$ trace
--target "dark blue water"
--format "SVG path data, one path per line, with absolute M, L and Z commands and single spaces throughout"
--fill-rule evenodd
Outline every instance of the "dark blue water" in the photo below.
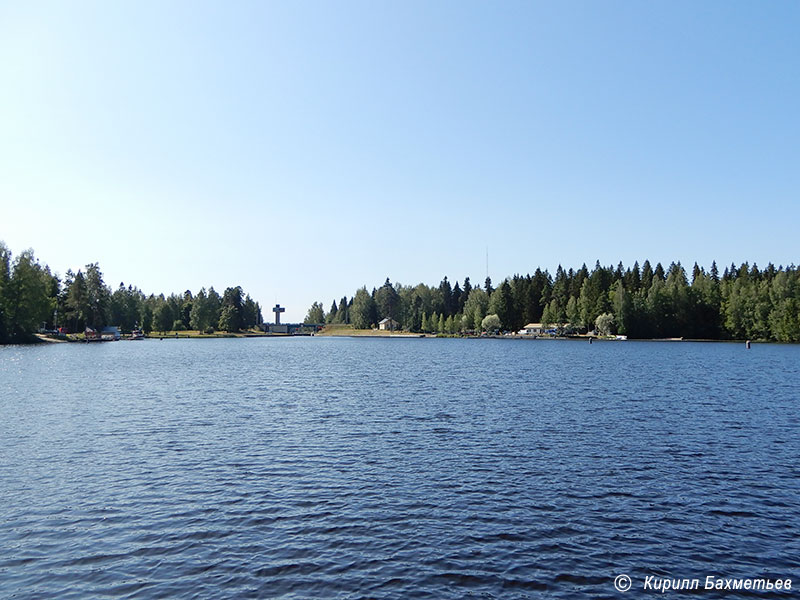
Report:
M 794 595 L 800 581 L 800 346 L 678 343 L 599 343 L 485 340 L 293 338 L 286 339 L 142 341 L 92 345 L 69 344 L 0 348 L 0 598 L 569 598 L 640 597 L 645 576 L 793 578 Z M 631 576 L 635 587 L 625 595 L 615 592 L 613 579 L 622 572 Z M 733 597 L 737 593 L 700 592 L 705 597 Z

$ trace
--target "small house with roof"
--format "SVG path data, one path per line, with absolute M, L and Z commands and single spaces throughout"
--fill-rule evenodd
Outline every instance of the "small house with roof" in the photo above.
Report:
M 519 335 L 529 335 L 536 336 L 541 335 L 545 333 L 545 329 L 542 323 L 530 323 L 525 325 L 523 329 L 519 331 Z
M 378 324 L 379 330 L 386 330 L 393 331 L 399 329 L 399 323 L 389 317 L 388 317 L 381 320 Z

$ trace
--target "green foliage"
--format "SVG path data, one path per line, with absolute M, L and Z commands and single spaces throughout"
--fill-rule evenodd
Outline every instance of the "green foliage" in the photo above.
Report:
M 66 293 L 66 318 L 70 329 L 74 332 L 82 331 L 86 325 L 89 317 L 89 301 L 86 281 L 83 274 L 80 270 L 73 277 L 69 271 L 67 277 L 68 285 Z
M 452 335 L 458 333 L 460 329 L 461 317 L 460 313 L 455 315 L 448 316 L 445 322 L 445 332 Z
M 435 311 L 428 320 L 427 327 L 423 327 L 423 331 L 427 333 L 438 333 L 439 316 Z
M 324 311 L 322 303 L 318 302 L 314 302 L 309 309 L 304 321 L 305 324 L 320 324 L 325 322 L 325 318 Z
M 48 269 L 42 267 L 35 258 L 31 250 L 24 251 L 10 264 L 11 255 L 4 244 L 0 244 L 0 319 L 2 323 L 0 329 L 5 341 L 23 341 L 48 320 L 55 305 L 55 298 L 49 297 L 49 285 L 51 276 Z
M 646 298 L 646 308 L 648 315 L 648 322 L 651 332 L 651 337 L 666 337 L 670 325 L 671 309 L 670 298 L 665 287 L 664 281 L 659 278 L 654 276 L 652 280 L 652 284 Z
M 111 301 L 111 294 L 109 289 L 105 284 L 103 280 L 102 274 L 97 263 L 92 263 L 86 266 L 86 273 L 85 277 L 86 285 L 86 303 L 85 310 L 87 325 L 96 330 L 100 329 L 108 323 L 109 312 Z
M 189 328 L 191 319 L 191 312 L 193 305 L 194 298 L 192 293 L 190 290 L 186 290 L 183 297 L 183 301 L 180 312 L 184 330 Z
M 502 328 L 511 329 L 512 319 L 512 305 L 511 288 L 507 279 L 491 294 L 488 309 L 488 313 L 497 315 L 500 320 Z
M 235 307 L 229 304 L 223 306 L 218 323 L 218 328 L 223 331 L 230 332 L 235 332 L 239 330 L 239 316 Z
M 495 333 L 499 331 L 501 327 L 501 320 L 499 316 L 495 314 L 489 314 L 482 320 L 481 327 L 482 330 L 491 333 Z
M 175 320 L 174 317 L 173 312 L 169 304 L 161 297 L 153 313 L 154 325 L 155 329 L 163 333 L 171 330 L 173 324 Z
M 4 243 L 0 240 L 0 344 L 10 339 L 10 316 L 8 315 L 7 300 L 11 277 L 11 252 Z
M 204 287 L 194 297 L 190 314 L 190 328 L 195 330 L 202 331 L 214 324 L 218 323 L 218 318 L 214 319 L 211 313 L 211 307 Z
M 613 314 L 609 313 L 602 313 L 595 319 L 595 329 L 600 335 L 607 336 L 611 335 L 614 331 L 615 325 L 615 318 Z
M 341 324 L 348 324 L 352 323 L 352 311 L 351 313 L 352 306 L 345 295 L 340 301 L 339 308 L 333 322 Z M 373 297 L 373 302 L 370 306 L 370 314 L 368 318 L 369 322 L 373 323 L 377 321 L 374 314 L 375 312 L 374 299 Z
M 770 264 L 763 272 L 754 265 L 730 266 L 721 277 L 714 262 L 708 272 L 694 264 L 691 285 L 681 263 L 672 263 L 666 270 L 660 263 L 653 268 L 648 260 L 640 267 L 638 262 L 626 270 L 620 262 L 616 267 L 604 267 L 597 263 L 591 272 L 585 265 L 576 271 L 559 266 L 554 277 L 539 269 L 531 276 L 514 275 L 489 292 L 464 280 L 464 286 L 450 286 L 446 278 L 436 287 L 419 284 L 415 286 L 391 285 L 397 294 L 392 309 L 408 330 L 431 332 L 445 331 L 481 331 L 486 314 L 496 314 L 501 321 L 500 329 L 517 330 L 529 322 L 542 322 L 560 329 L 588 331 L 596 327 L 599 315 L 608 314 L 615 318 L 612 330 L 631 338 L 674 337 L 714 339 L 741 338 L 799 341 L 800 270 L 793 266 L 776 268 Z M 387 306 L 386 299 L 391 292 L 386 283 L 373 294 Z
M 408 331 L 417 332 L 422 331 L 422 322 L 424 301 L 416 289 L 410 288 L 405 288 L 401 287 L 399 292 L 401 299 L 406 308 L 405 313 L 405 318 L 403 324 Z
M 565 317 L 565 322 L 574 328 L 580 327 L 581 321 L 580 313 L 577 300 L 575 297 L 570 297 L 566 304 Z
M 601 292 L 597 285 L 597 282 L 592 280 L 590 277 L 583 281 L 577 302 L 581 326 L 588 331 L 593 327 L 596 317 L 599 315 L 598 304 L 599 297 Z
M 548 327 L 554 323 L 554 317 L 550 305 L 546 305 L 543 310 L 541 318 L 541 322 L 544 327 Z M 556 300 L 552 300 L 552 304 L 555 304 Z
M 614 288 L 611 292 L 613 309 L 618 334 L 627 335 L 629 323 L 633 317 L 633 303 L 630 295 L 624 286 L 622 279 L 618 279 L 614 286 Z
M 495 329 L 517 330 L 530 321 L 554 326 L 619 332 L 631 338 L 670 337 L 717 339 L 761 339 L 800 343 L 800 269 L 794 266 L 729 265 L 721 276 L 715 262 L 708 272 L 695 264 L 691 272 L 691 284 L 681 263 L 670 264 L 668 268 L 645 261 L 625 270 L 623 265 L 565 270 L 559 265 L 554 277 L 538 268 L 533 275 L 507 277 L 495 291 L 488 277 L 483 287 L 473 287 L 468 278 L 451 286 L 446 276 L 437 286 L 392 284 L 389 280 L 370 293 L 363 286 L 352 299 L 334 301 L 327 315 L 316 301 L 305 318 L 307 322 L 351 323 L 358 328 L 372 328 L 382 317 L 392 317 L 407 330 L 454 334 L 461 330 L 480 331 L 486 324 L 487 315 L 497 317 L 487 322 Z M 226 289 L 223 298 L 212 288 L 193 293 L 145 296 L 137 287 L 121 284 L 112 294 L 97 263 L 87 264 L 84 270 L 66 272 L 63 282 L 37 261 L 30 249 L 14 258 L 8 248 L 0 241 L 0 342 L 23 340 L 39 329 L 63 326 L 76 333 L 88 326 L 98 329 L 111 323 L 126 331 L 139 327 L 148 332 L 190 327 L 202 331 L 219 327 L 229 332 L 254 327 L 262 322 L 261 306 L 238 286 Z
M 149 303 L 144 303 L 142 307 L 140 316 L 141 322 L 141 327 L 144 332 L 148 334 L 152 332 L 153 328 L 154 316 L 152 307 Z
M 377 310 L 377 320 L 379 321 L 385 318 L 391 318 L 396 320 L 400 319 L 399 309 L 400 299 L 398 294 L 388 277 L 383 285 L 375 293 L 375 303 Z
M 376 323 L 375 318 L 375 303 L 372 297 L 364 286 L 356 292 L 353 300 L 350 317 L 353 327 L 357 329 L 366 329 L 370 328 Z
M 487 313 L 489 302 L 489 298 L 486 292 L 482 289 L 478 287 L 471 290 L 464 306 L 464 320 L 467 330 L 480 331 L 482 321 Z
M 541 322 L 543 326 L 547 327 L 555 325 L 560 330 L 562 330 L 566 323 L 566 311 L 560 307 L 556 298 L 553 298 L 548 305 L 547 303 L 542 312 Z M 575 305 L 574 298 L 571 298 L 573 306 Z
M 216 327 L 220 319 L 222 307 L 222 299 L 218 293 L 215 290 L 213 286 L 208 289 L 207 298 L 208 327 Z
M 551 310 L 555 323 L 559 329 L 562 329 L 566 323 L 566 312 L 564 308 L 553 299 L 550 304 Z
M 242 325 L 244 329 L 251 329 L 262 324 L 262 317 L 260 305 L 251 298 L 248 293 L 245 297 L 242 309 Z
M 331 308 L 326 317 L 325 323 L 329 324 L 335 324 L 338 312 L 338 308 L 335 299 L 332 303 Z
M 770 329 L 775 339 L 782 342 L 800 342 L 800 301 L 795 298 L 785 298 L 778 301 L 770 313 L 769 318 Z
M 240 330 L 245 327 L 246 321 L 244 307 L 244 300 L 242 296 L 243 292 L 240 286 L 226 288 L 222 297 L 222 313 L 220 314 L 219 325 L 220 329 L 229 332 L 235 332 Z M 221 325 L 224 321 L 225 326 Z
M 118 288 L 111 296 L 110 303 L 110 323 L 115 324 L 120 327 L 123 332 L 128 333 L 139 326 L 141 321 L 141 314 L 142 306 L 145 300 L 144 295 L 139 289 L 132 286 L 125 287 L 122 282 Z

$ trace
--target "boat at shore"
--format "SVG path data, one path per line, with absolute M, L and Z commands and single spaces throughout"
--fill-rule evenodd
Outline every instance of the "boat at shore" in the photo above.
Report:
M 84 338 L 85 342 L 100 342 L 117 341 L 121 339 L 119 328 L 110 326 L 104 327 L 100 332 L 87 326 L 84 331 Z

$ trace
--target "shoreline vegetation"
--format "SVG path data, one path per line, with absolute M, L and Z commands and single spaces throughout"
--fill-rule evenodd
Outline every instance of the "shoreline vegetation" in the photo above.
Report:
M 172 339 L 203 339 L 236 338 L 269 337 L 274 336 L 263 331 L 255 329 L 251 330 L 235 332 L 219 332 L 209 333 L 197 330 L 186 330 L 159 332 L 152 332 L 143 335 L 140 339 L 155 339 L 159 340 Z M 87 342 L 85 333 L 68 334 L 36 333 L 30 340 L 31 343 L 46 342 Z M 129 334 L 122 334 L 118 341 L 132 340 L 134 338 Z
M 320 302 L 313 302 L 303 322 L 321 335 L 494 337 L 525 332 L 540 337 L 714 340 L 725 341 L 742 340 L 800 343 L 800 269 L 793 265 L 761 268 L 754 264 L 730 265 L 720 274 L 715 262 L 708 271 L 694 263 L 690 279 L 679 261 L 666 268 L 646 260 L 629 268 L 597 265 L 590 272 L 585 263 L 579 270 L 558 268 L 554 276 L 538 267 L 533 275 L 507 277 L 495 288 L 488 276 L 483 285 L 472 285 L 469 278 L 451 285 L 446 276 L 438 286 L 392 284 L 388 278 L 380 288 L 361 287 L 352 297 L 333 301 L 327 313 Z M 107 337 L 109 327 L 125 336 L 139 330 L 147 337 L 169 338 L 243 337 L 264 336 L 261 306 L 238 286 L 226 288 L 221 296 L 212 286 L 196 293 L 145 295 L 139 288 L 121 283 L 115 291 L 104 282 L 98 263 L 92 263 L 76 273 L 69 270 L 62 279 L 36 259 L 31 249 L 14 256 L 0 240 L 0 344 L 38 342 L 37 332 L 79 342 L 84 332 L 96 337 Z M 350 327 L 345 334 L 336 327 Z
M 363 330 L 356 329 L 351 325 L 329 325 L 313 335 L 319 337 L 378 338 L 397 338 L 416 339 L 420 338 L 437 339 L 487 339 L 541 341 L 620 341 L 620 337 L 592 334 L 549 335 L 543 336 L 519 334 L 460 334 L 417 333 L 402 331 L 388 331 L 375 329 Z M 311 334 L 288 334 L 268 333 L 261 330 L 240 331 L 235 333 L 217 332 L 211 334 L 200 331 L 182 331 L 154 332 L 146 335 L 141 339 L 160 340 L 212 339 L 239 338 L 270 338 L 309 337 Z M 70 334 L 62 335 L 37 333 L 24 341 L 16 342 L 20 344 L 56 343 L 86 343 L 85 334 Z M 723 340 L 674 338 L 651 338 L 628 340 L 633 341 L 668 342 L 743 343 L 747 340 L 729 339 Z M 131 341 L 131 336 L 122 336 L 119 341 Z M 753 340 L 757 342 L 768 342 L 768 340 Z
M 263 322 L 261 307 L 239 286 L 227 287 L 221 295 L 212 288 L 201 288 L 196 294 L 187 289 L 183 294 L 146 294 L 137 287 L 121 283 L 115 291 L 105 283 L 98 263 L 90 263 L 76 273 L 68 270 L 63 279 L 52 273 L 48 266 L 39 262 L 32 250 L 26 250 L 14 258 L 6 245 L 0 240 L 0 343 L 34 343 L 40 340 L 38 333 L 48 332 L 64 339 L 83 336 L 87 331 L 98 332 L 110 326 L 126 335 L 138 329 L 146 335 L 160 333 L 162 338 L 169 332 L 196 337 L 247 336 Z
M 493 339 L 539 341 L 621 341 L 619 337 L 614 335 L 582 334 L 558 335 L 547 335 L 543 336 L 520 334 L 471 334 L 461 333 L 457 334 L 417 333 L 402 331 L 384 331 L 376 329 L 362 330 L 356 329 L 351 325 L 329 325 L 314 335 L 321 337 L 384 337 L 444 339 L 448 338 L 471 339 Z M 746 339 L 728 339 L 722 340 L 716 339 L 661 338 L 638 338 L 630 341 L 675 342 L 705 342 L 746 343 Z M 768 340 L 750 340 L 763 342 Z
M 540 337 L 606 337 L 648 340 L 768 341 L 800 343 L 800 268 L 769 265 L 762 270 L 755 264 L 729 265 L 721 274 L 715 262 L 708 271 L 695 263 L 690 278 L 680 262 L 670 264 L 666 269 L 659 263 L 654 267 L 646 260 L 627 268 L 620 262 L 616 267 L 597 264 L 591 272 L 585 265 L 576 270 L 558 267 L 555 276 L 538 268 L 533 275 L 507 277 L 495 288 L 488 276 L 482 287 L 471 283 L 469 278 L 451 285 L 446 276 L 438 286 L 392 284 L 388 277 L 383 285 L 369 292 L 364 285 L 352 296 L 334 300 L 326 313 L 321 302 L 314 302 L 307 312 L 306 323 L 325 323 L 329 325 L 349 325 L 359 332 L 380 327 L 415 334 L 461 336 L 514 335 L 518 332 L 536 333 Z

